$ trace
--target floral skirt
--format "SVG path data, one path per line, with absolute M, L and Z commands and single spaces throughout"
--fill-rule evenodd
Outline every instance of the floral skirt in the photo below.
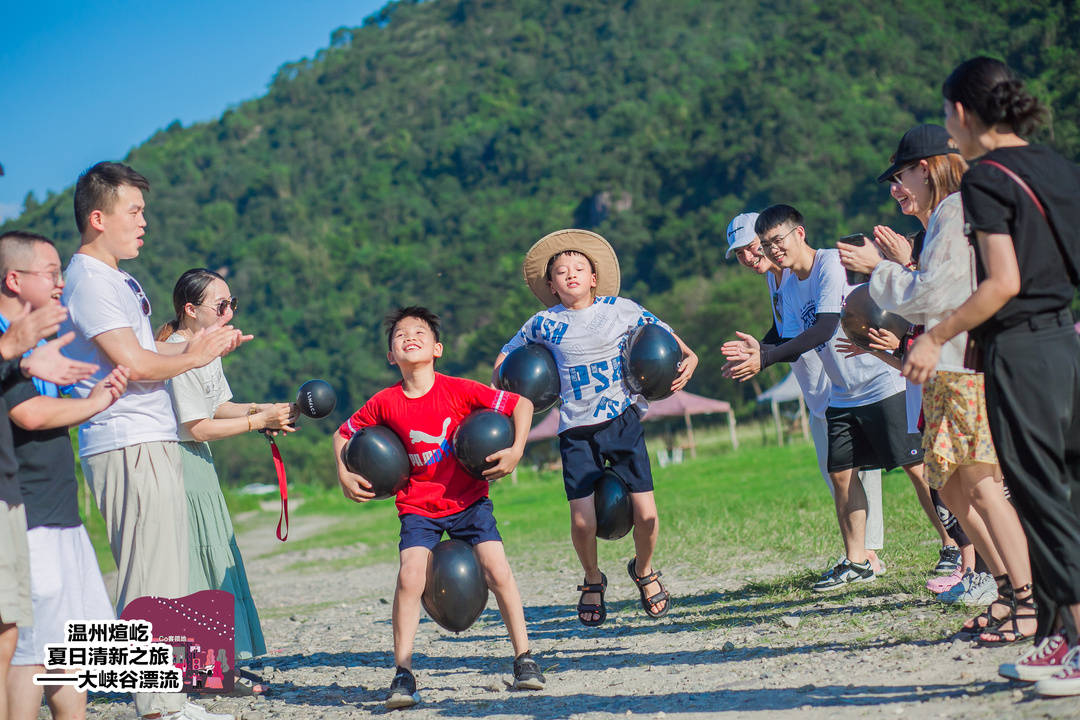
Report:
M 925 425 L 923 435 L 925 477 L 931 488 L 940 489 L 959 466 L 981 463 L 998 464 L 987 418 L 983 373 L 964 373 L 938 370 L 923 386 L 923 412 Z

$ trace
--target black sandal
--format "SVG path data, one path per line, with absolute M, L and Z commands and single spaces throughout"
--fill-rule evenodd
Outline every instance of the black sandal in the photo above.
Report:
M 1038 621 L 1031 582 L 1021 587 L 1013 590 L 1013 597 L 1012 612 L 996 629 L 983 631 L 979 636 L 978 644 L 982 646 L 990 646 L 1008 644 L 1022 641 L 1033 636 L 1035 633 L 1021 633 L 1018 622 L 1022 620 Z M 1016 597 L 1016 594 L 1026 592 L 1027 596 L 1023 598 Z M 1030 612 L 1020 613 L 1021 608 L 1031 611 Z
M 655 619 L 662 617 L 669 611 L 672 601 L 663 584 L 659 579 L 663 573 L 655 570 L 642 578 L 636 574 L 636 557 L 628 561 L 627 572 L 638 588 L 642 607 L 648 616 Z M 648 598 L 645 593 L 645 587 L 655 581 L 660 587 L 660 591 Z M 653 606 L 664 601 L 664 608 L 659 611 L 653 611 Z
M 584 582 L 576 588 L 581 592 L 577 606 L 578 619 L 585 627 L 594 627 L 602 625 L 606 619 L 606 608 L 603 597 L 607 587 L 607 577 L 601 572 L 602 583 L 591 583 Z M 587 604 L 583 602 L 584 595 L 589 593 L 596 593 L 600 595 L 600 604 Z M 593 614 L 599 615 L 595 620 L 590 618 Z M 586 620 L 584 615 L 588 615 L 590 619 Z
M 994 577 L 998 591 L 998 596 L 983 612 L 967 621 L 963 627 L 957 632 L 957 637 L 970 639 L 975 638 L 983 633 L 995 631 L 1008 620 L 1015 608 L 1015 595 L 1007 574 Z M 994 616 L 993 611 L 994 606 L 1002 606 L 1006 608 L 1009 614 L 1001 618 Z

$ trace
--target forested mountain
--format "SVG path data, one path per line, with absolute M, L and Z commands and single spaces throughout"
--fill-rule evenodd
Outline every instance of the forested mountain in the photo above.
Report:
M 155 324 L 170 318 L 171 285 L 184 269 L 200 265 L 223 269 L 242 306 L 236 323 L 258 337 L 225 362 L 238 399 L 291 398 L 303 379 L 325 377 L 339 390 L 337 421 L 397 376 L 386 364 L 380 317 L 395 305 L 418 302 L 438 310 L 446 321 L 443 371 L 485 378 L 501 344 L 538 306 L 519 277 L 522 254 L 540 235 L 565 226 L 589 226 L 610 239 L 621 256 L 624 294 L 642 302 L 674 325 L 703 358 L 690 390 L 742 402 L 749 389 L 720 378 L 718 347 L 736 328 L 764 332 L 768 311 L 763 283 L 724 261 L 726 223 L 738 212 L 786 201 L 802 209 L 815 245 L 879 223 L 914 229 L 874 178 L 886 165 L 902 132 L 919 121 L 941 122 L 940 84 L 956 62 L 980 52 L 1005 58 L 1055 111 L 1053 144 L 1074 160 L 1080 158 L 1080 23 L 1074 2 L 903 0 L 887 3 L 780 0 L 710 2 L 699 0 L 437 0 L 391 3 L 357 29 L 338 28 L 315 58 L 281 66 L 265 96 L 230 109 L 219 120 L 184 127 L 175 122 L 122 159 L 150 178 L 147 241 L 141 257 L 126 266 L 144 282 L 154 302 Z M 51 236 L 66 256 L 77 248 L 69 190 L 49 198 L 0 229 L 27 228 Z M 325 422 L 285 441 L 294 471 L 331 480 Z M 267 465 L 259 442 L 247 437 L 217 447 L 224 478 L 249 481 Z

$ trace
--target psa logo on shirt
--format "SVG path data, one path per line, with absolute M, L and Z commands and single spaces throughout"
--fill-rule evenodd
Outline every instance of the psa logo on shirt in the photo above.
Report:
M 800 314 L 804 330 L 808 329 L 814 325 L 817 315 L 815 303 L 811 301 L 804 306 Z M 828 343 L 826 342 L 816 347 L 815 350 L 820 353 L 826 349 Z
M 420 467 L 436 464 L 446 457 L 452 454 L 451 440 L 446 436 L 451 421 L 451 417 L 446 417 L 443 422 L 441 434 L 437 436 L 432 435 L 420 430 L 409 430 L 409 439 L 412 444 L 424 443 L 436 445 L 436 449 L 417 453 L 408 453 L 410 464 L 415 467 Z

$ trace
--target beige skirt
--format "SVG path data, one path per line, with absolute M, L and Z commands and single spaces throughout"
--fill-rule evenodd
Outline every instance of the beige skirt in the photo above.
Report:
M 987 417 L 983 374 L 937 371 L 923 387 L 923 403 L 924 427 L 922 444 L 924 449 L 925 477 L 931 488 L 940 489 L 959 466 L 981 463 L 998 464 Z

